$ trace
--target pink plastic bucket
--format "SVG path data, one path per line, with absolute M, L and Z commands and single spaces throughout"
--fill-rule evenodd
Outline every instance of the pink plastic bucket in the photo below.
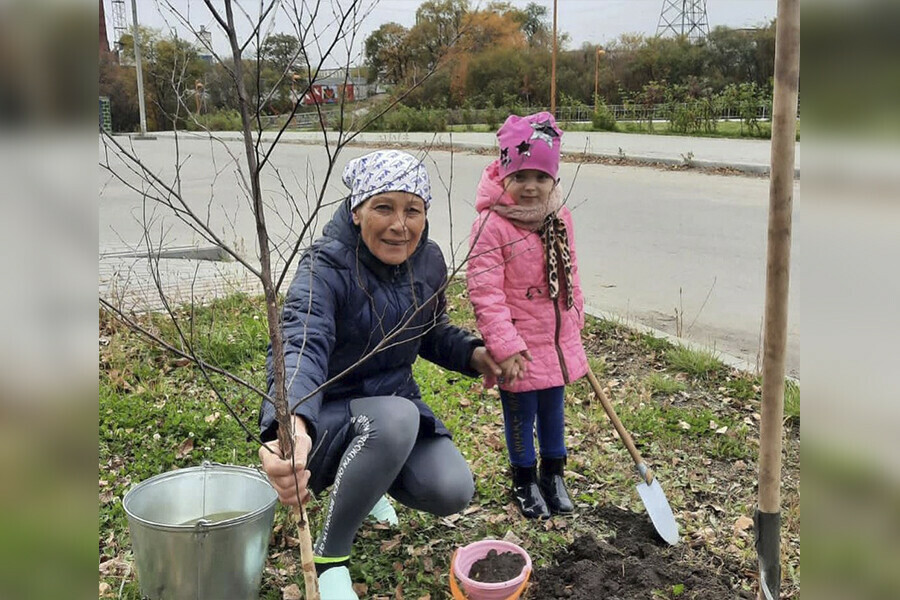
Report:
M 460 548 L 455 552 L 451 561 L 451 572 L 450 583 L 453 597 L 460 600 L 516 600 L 526 587 L 532 569 L 532 562 L 527 552 L 519 546 L 510 542 L 499 540 L 481 540 Z M 493 549 L 499 553 L 508 552 L 513 552 L 524 557 L 525 564 L 520 574 L 515 578 L 505 582 L 485 583 L 472 580 L 467 575 L 475 562 L 486 557 L 488 552 Z M 461 593 L 456 583 L 456 578 L 461 582 L 465 595 Z

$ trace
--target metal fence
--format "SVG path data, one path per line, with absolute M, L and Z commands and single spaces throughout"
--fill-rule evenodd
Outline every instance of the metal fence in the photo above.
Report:
M 320 113 L 314 112 L 309 112 L 297 113 L 292 117 L 288 129 L 311 130 L 318 130 L 324 127 L 329 128 L 334 126 L 340 122 L 340 109 L 332 109 L 330 110 L 324 110 Z M 289 114 L 283 114 L 281 115 L 271 115 L 262 117 L 263 129 L 270 129 L 281 128 L 290 116 Z M 351 114 L 351 110 L 347 108 L 344 115 L 345 122 L 349 121 Z
M 607 105 L 607 109 L 613 114 L 617 121 L 658 121 L 667 120 L 679 109 L 687 109 L 692 106 L 687 103 L 640 105 Z M 448 109 L 447 124 L 500 124 L 509 114 L 507 110 L 496 108 L 487 109 Z M 591 122 L 594 112 L 593 106 L 575 106 L 573 107 L 557 107 L 555 115 L 559 122 Z M 737 107 L 723 106 L 709 107 L 710 114 L 704 116 L 716 120 L 741 120 L 741 114 Z M 762 104 L 757 107 L 755 118 L 762 121 L 770 120 L 771 115 L 771 105 Z M 543 111 L 549 112 L 549 107 L 525 107 L 516 112 L 523 114 L 532 114 Z
M 696 108 L 687 103 L 667 104 L 649 105 L 607 105 L 607 109 L 612 113 L 617 121 L 625 122 L 634 121 L 666 121 L 680 109 L 690 110 Z M 509 109 L 499 108 L 471 109 L 448 109 L 446 121 L 447 125 L 486 124 L 495 127 L 502 123 L 510 113 Z M 333 128 L 341 121 L 340 109 L 328 109 L 320 113 L 312 112 L 296 113 L 289 124 L 289 129 L 304 130 L 317 130 L 321 128 Z M 593 107 L 584 105 L 571 107 L 556 107 L 556 119 L 561 122 L 591 122 L 594 112 Z M 719 121 L 738 120 L 742 118 L 739 108 L 728 106 L 712 106 L 704 109 L 706 114 L 701 115 L 705 118 Z M 263 116 L 263 125 L 265 129 L 281 128 L 290 115 Z M 761 121 L 771 120 L 771 104 L 762 103 L 757 107 L 755 118 Z M 549 107 L 521 107 L 515 111 L 521 114 L 531 114 L 543 111 L 549 112 Z M 353 110 L 348 106 L 344 113 L 344 124 L 346 128 L 353 129 Z
M 692 106 L 688 103 L 667 103 L 650 105 L 607 105 L 607 109 L 613 114 L 617 121 L 633 121 L 666 120 L 679 109 L 688 109 Z M 555 115 L 558 121 L 585 122 L 591 121 L 594 113 L 593 106 L 578 106 L 574 107 L 557 107 Z M 742 118 L 739 108 L 728 106 L 715 106 L 707 109 L 710 117 L 716 120 L 738 120 Z M 769 120 L 771 116 L 771 105 L 763 103 L 756 108 L 755 118 L 759 120 Z M 531 107 L 523 109 L 523 114 L 531 114 L 541 111 L 549 111 L 549 107 Z

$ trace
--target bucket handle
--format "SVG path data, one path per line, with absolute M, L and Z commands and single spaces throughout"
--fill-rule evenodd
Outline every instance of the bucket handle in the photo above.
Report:
M 452 555 L 449 573 L 450 586 L 452 595 L 455 600 L 467 600 L 465 596 L 459 588 L 454 571 L 453 565 L 455 565 L 458 549 L 456 549 Z M 528 569 L 524 580 L 522 583 L 506 600 L 517 600 L 525 589 L 529 581 L 531 573 L 531 569 Z

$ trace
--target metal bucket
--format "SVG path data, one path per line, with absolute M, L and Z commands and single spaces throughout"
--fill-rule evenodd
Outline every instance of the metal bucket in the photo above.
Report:
M 179 599 L 200 600 L 257 599 L 278 495 L 265 477 L 255 469 L 204 462 L 200 467 L 185 468 L 155 476 L 136 485 L 124 496 L 123 504 L 128 520 L 141 594 L 152 600 Z

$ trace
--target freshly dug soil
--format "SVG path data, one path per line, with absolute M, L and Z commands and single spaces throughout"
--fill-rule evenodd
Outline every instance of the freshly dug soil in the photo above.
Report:
M 521 554 L 510 552 L 496 553 L 498 551 L 491 549 L 485 557 L 474 562 L 471 567 L 468 576 L 472 580 L 483 583 L 495 583 L 509 581 L 519 576 L 525 564 L 525 559 Z
M 637 514 L 614 507 L 601 507 L 592 516 L 606 523 L 615 533 L 615 537 L 607 541 L 597 539 L 589 534 L 577 537 L 567 550 L 554 558 L 555 566 L 535 570 L 533 574 L 534 583 L 528 597 L 543 600 L 563 599 L 568 600 L 619 600 L 667 598 L 717 600 L 733 600 L 737 598 L 755 598 L 751 591 L 740 589 L 741 571 L 739 564 L 722 564 L 721 559 L 712 564 L 703 564 L 702 557 L 688 555 L 689 550 L 682 544 L 670 548 L 656 533 L 647 515 Z

